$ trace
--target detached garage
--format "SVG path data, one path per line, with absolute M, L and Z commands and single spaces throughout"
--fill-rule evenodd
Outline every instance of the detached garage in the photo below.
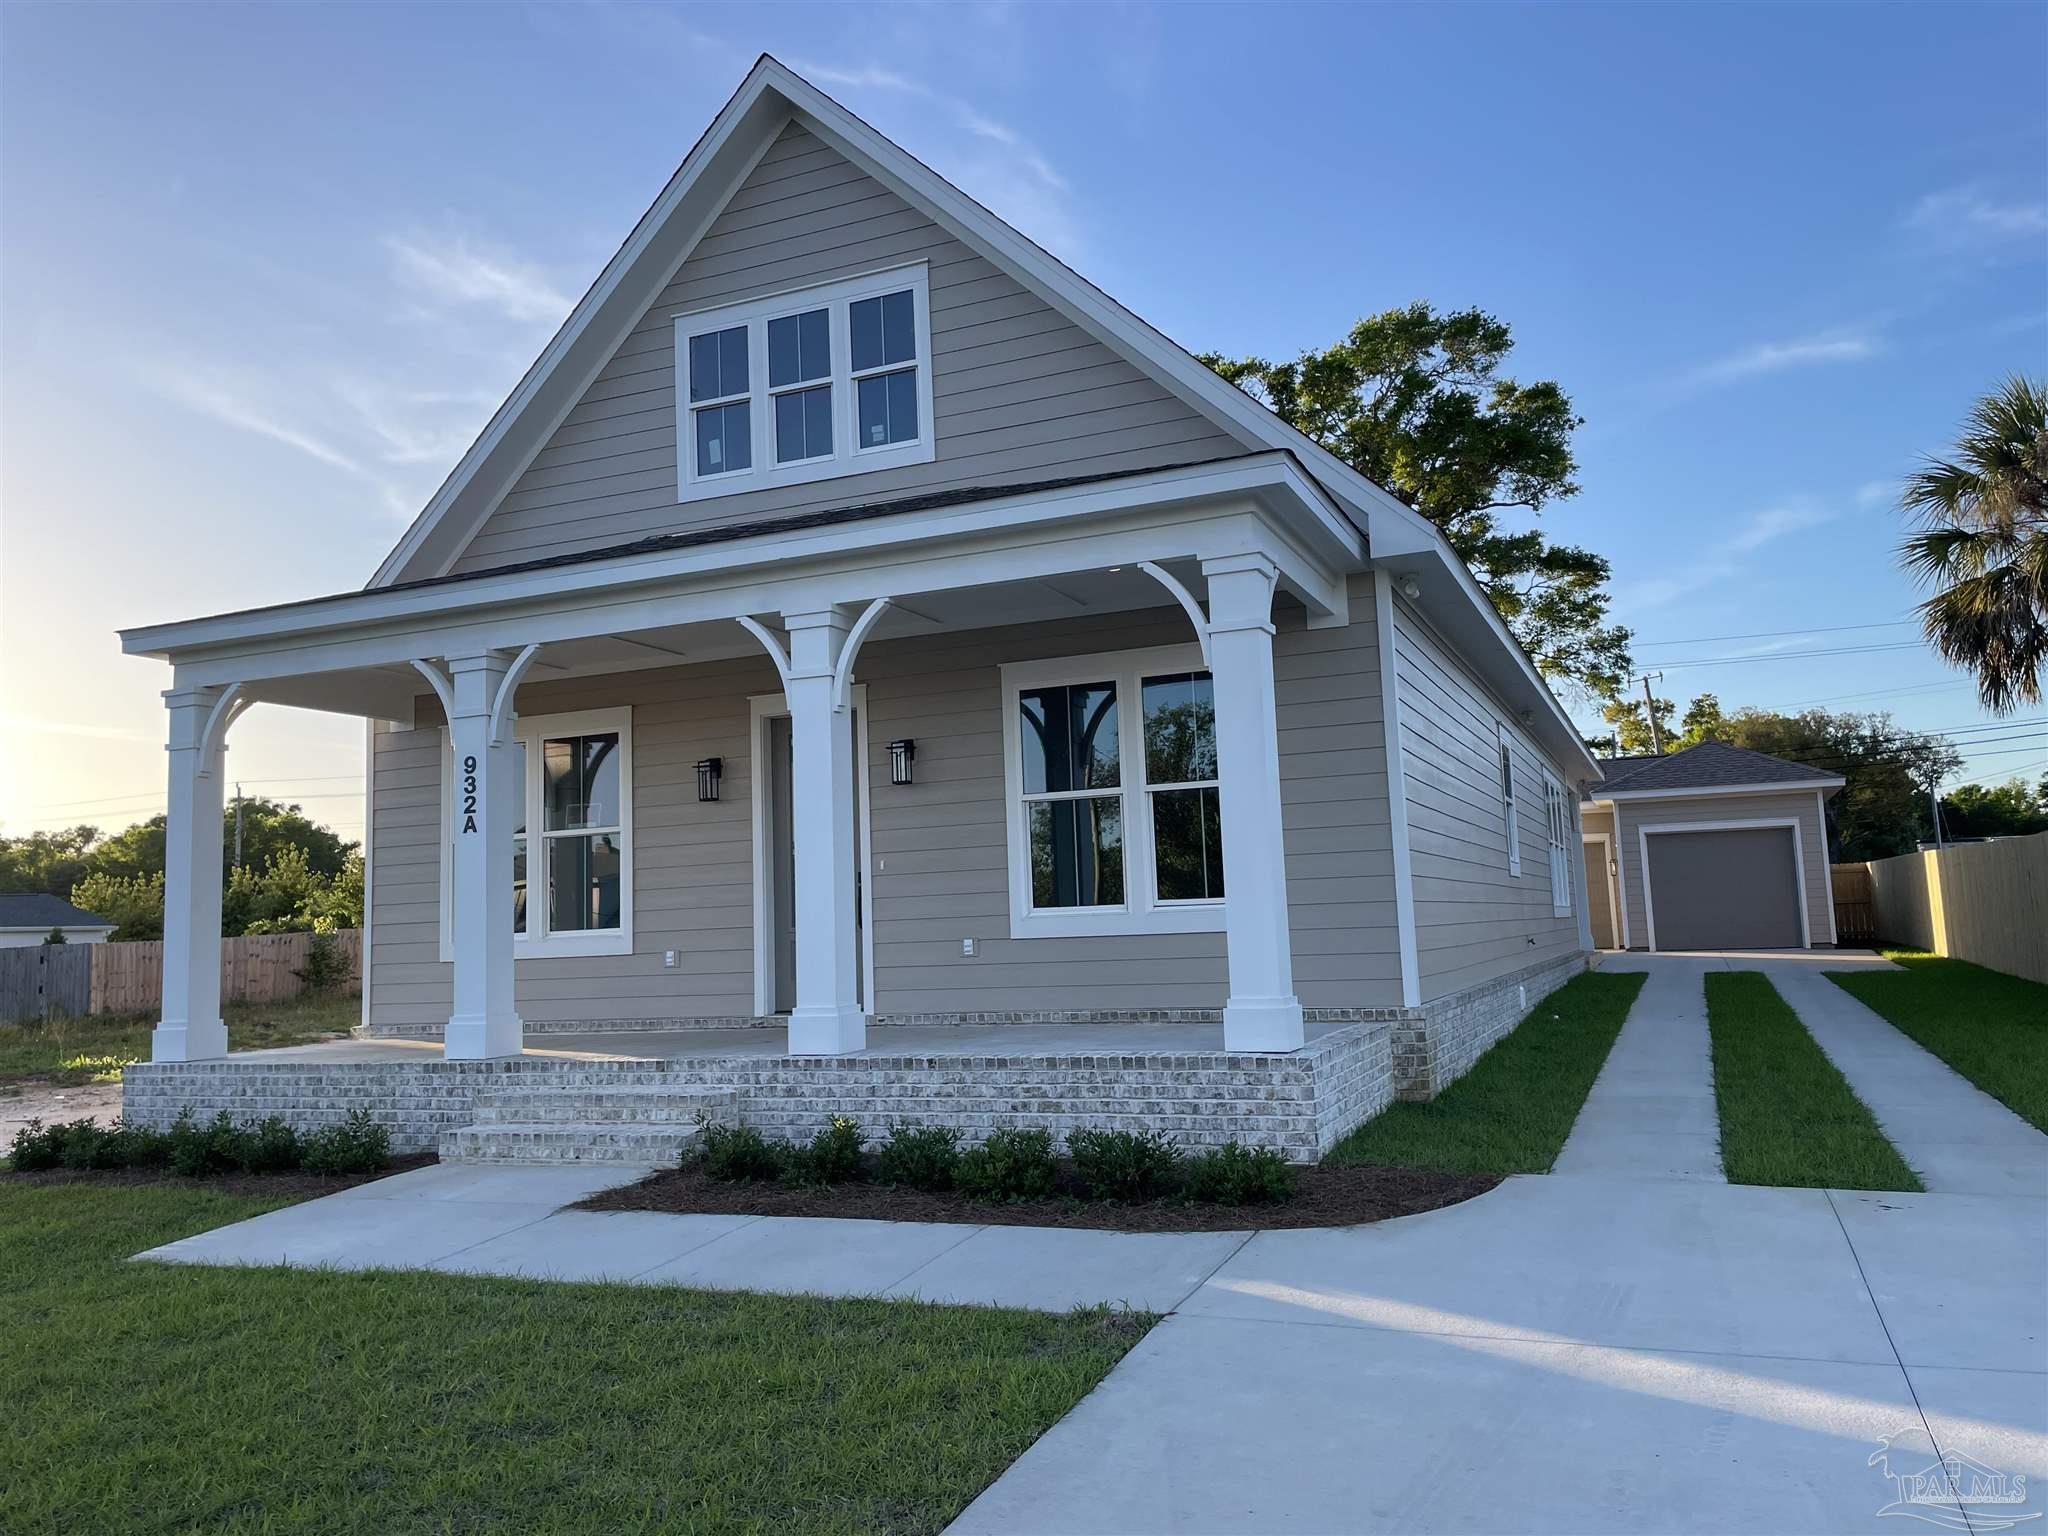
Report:
M 1825 800 L 1843 786 L 1839 775 L 1721 743 L 1706 743 L 1669 756 L 1610 760 L 1601 765 L 1607 777 L 1590 791 L 1582 815 L 1586 876 L 1597 946 L 1664 951 L 1782 949 L 1832 946 L 1835 936 L 1827 856 Z

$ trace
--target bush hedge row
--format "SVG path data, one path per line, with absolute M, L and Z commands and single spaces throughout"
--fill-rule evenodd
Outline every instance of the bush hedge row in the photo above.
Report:
M 1006 1129 L 963 1151 L 959 1130 L 898 1123 L 868 1156 L 864 1131 L 857 1120 L 837 1116 L 806 1145 L 770 1139 L 752 1127 L 705 1123 L 696 1158 L 706 1176 L 725 1182 L 770 1181 L 816 1187 L 869 1178 L 891 1185 L 999 1202 L 1045 1199 L 1066 1192 L 1088 1199 L 1128 1203 L 1181 1199 L 1228 1205 L 1272 1203 L 1293 1197 L 1297 1171 L 1277 1149 L 1250 1148 L 1234 1141 L 1201 1153 L 1185 1154 L 1157 1132 L 1083 1130 L 1068 1136 L 1068 1168 L 1062 1171 L 1049 1130 Z
M 16 1133 L 10 1153 L 14 1171 L 162 1169 L 197 1178 L 236 1173 L 261 1174 L 300 1170 L 324 1174 L 354 1174 L 380 1171 L 390 1163 L 389 1132 L 363 1111 L 352 1112 L 342 1124 L 301 1135 L 279 1116 L 237 1125 L 226 1110 L 202 1123 L 187 1108 L 167 1131 L 116 1121 L 107 1126 L 85 1119 L 48 1125 L 34 1119 Z

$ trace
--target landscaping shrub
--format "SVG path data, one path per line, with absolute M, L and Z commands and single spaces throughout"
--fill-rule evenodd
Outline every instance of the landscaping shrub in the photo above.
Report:
M 859 1122 L 852 1117 L 834 1116 L 827 1127 L 817 1133 L 807 1147 L 791 1150 L 782 1176 L 794 1184 L 830 1185 L 859 1179 L 866 1172 L 862 1152 L 864 1138 Z
M 1158 1199 L 1173 1192 L 1181 1181 L 1183 1156 L 1167 1137 L 1157 1132 L 1083 1130 L 1070 1133 L 1066 1144 L 1078 1178 L 1089 1194 L 1097 1199 L 1136 1203 Z
M 973 1198 L 1000 1201 L 1044 1198 L 1053 1192 L 1055 1172 L 1051 1133 L 1043 1128 L 995 1131 L 987 1140 L 961 1155 L 955 1175 L 959 1190 Z
M 300 1137 L 282 1117 L 271 1116 L 258 1123 L 250 1133 L 244 1145 L 245 1159 L 241 1170 L 251 1173 L 264 1173 L 285 1171 L 300 1167 L 303 1160 L 303 1149 Z
M 169 1138 L 163 1133 L 117 1120 L 105 1127 L 88 1118 L 46 1126 L 36 1119 L 17 1132 L 10 1152 L 15 1171 L 32 1172 L 63 1168 L 80 1171 L 164 1166 L 169 1156 Z
M 16 1132 L 10 1150 L 11 1166 L 15 1171 L 26 1172 L 48 1171 L 62 1166 L 65 1145 L 72 1127 L 66 1123 L 46 1126 L 40 1119 L 32 1119 Z
M 1297 1170 L 1278 1149 L 1268 1148 L 1251 1149 L 1234 1140 L 1187 1160 L 1184 1191 L 1194 1200 L 1227 1205 L 1274 1203 L 1292 1198 L 1297 1185 Z
M 308 993 L 332 992 L 354 979 L 352 966 L 339 941 L 331 932 L 315 931 L 309 939 L 305 966 L 295 972 Z
M 707 1177 L 727 1183 L 778 1179 L 790 1162 L 793 1149 L 785 1142 L 771 1142 L 753 1127 L 704 1123 L 700 1135 L 700 1163 Z
M 376 1122 L 366 1110 L 359 1109 L 349 1113 L 341 1125 L 327 1127 L 300 1138 L 301 1163 L 306 1171 L 324 1174 L 351 1174 L 381 1171 L 390 1161 L 390 1140 L 387 1128 Z
M 243 1169 L 253 1156 L 253 1131 L 234 1124 L 228 1111 L 222 1110 L 206 1123 L 198 1123 L 189 1109 L 179 1114 L 170 1134 L 169 1166 L 177 1173 L 193 1177 L 214 1176 Z
M 898 1123 L 878 1148 L 876 1172 L 883 1182 L 930 1192 L 944 1192 L 953 1189 L 961 1156 L 959 1148 L 960 1131 L 949 1127 L 919 1127 Z

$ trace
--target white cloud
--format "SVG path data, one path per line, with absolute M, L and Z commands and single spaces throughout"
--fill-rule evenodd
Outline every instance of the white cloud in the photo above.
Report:
M 416 237 L 391 237 L 386 242 L 401 282 L 445 304 L 489 306 L 514 321 L 563 320 L 573 305 L 573 299 L 556 287 L 539 267 L 502 254 L 479 251 L 462 238 L 443 239 Z
M 1897 495 L 1898 487 L 1893 481 L 1873 480 L 1859 485 L 1853 494 L 1854 504 L 1860 509 L 1868 509 L 1892 500 Z
M 360 476 L 368 473 L 358 461 L 320 436 L 285 421 L 251 397 L 264 392 L 230 382 L 203 367 L 197 372 L 177 365 L 145 364 L 141 370 L 145 382 L 162 395 L 187 408 L 223 424 L 286 445 L 322 463 Z
M 1796 499 L 1753 513 L 1721 547 L 1732 555 L 1750 553 L 1786 536 L 1829 521 L 1834 515 L 1831 511 L 1805 499 Z
M 1916 203 L 1906 216 L 1907 227 L 1932 236 L 1946 244 L 1977 243 L 2048 234 L 2048 203 L 1998 200 L 1973 183 L 1925 195 Z
M 1837 331 L 1788 340 L 1760 343 L 1725 356 L 1691 372 L 1685 381 L 1695 385 L 1716 385 L 1736 382 L 1748 378 L 1794 369 L 1860 361 L 1877 355 L 1882 346 L 1875 338 L 1865 333 Z
M 1725 539 L 1707 545 L 1685 561 L 1682 569 L 1638 580 L 1618 582 L 1614 590 L 1614 608 L 1620 614 L 1631 615 L 1662 606 L 1691 593 L 1739 576 L 1747 567 L 1747 557 L 1784 538 L 1831 521 L 1836 514 L 1824 505 L 1805 497 L 1794 497 L 1749 514 Z

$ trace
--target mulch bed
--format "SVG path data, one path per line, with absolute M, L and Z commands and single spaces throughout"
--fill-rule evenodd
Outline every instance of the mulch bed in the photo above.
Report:
M 299 1171 L 264 1174 L 228 1174 L 195 1179 L 163 1169 L 71 1170 L 60 1169 L 37 1172 L 0 1171 L 0 1184 L 41 1185 L 77 1184 L 120 1187 L 173 1184 L 240 1196 L 314 1198 L 434 1164 L 439 1160 L 432 1152 L 395 1157 L 383 1171 L 371 1174 L 329 1175 Z
M 695 1167 L 659 1172 L 639 1182 L 600 1192 L 576 1204 L 586 1210 L 845 1218 L 986 1225 L 1016 1225 L 1140 1232 L 1197 1232 L 1349 1226 L 1432 1210 L 1469 1200 L 1497 1186 L 1501 1177 L 1382 1167 L 1302 1167 L 1296 1196 L 1283 1203 L 1229 1207 L 1180 1201 L 1132 1205 L 1085 1201 L 1076 1195 L 1000 1204 L 871 1183 L 851 1183 L 820 1189 L 761 1182 L 731 1183 L 712 1180 Z

